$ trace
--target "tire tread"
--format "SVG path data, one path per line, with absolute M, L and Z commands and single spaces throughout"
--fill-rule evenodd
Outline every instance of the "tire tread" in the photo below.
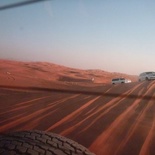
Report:
M 11 155 L 15 153 L 17 155 L 17 154 L 24 155 L 95 155 L 95 154 L 90 152 L 88 149 L 83 146 L 72 140 L 54 133 L 47 132 L 43 131 L 33 130 L 29 130 L 31 131 L 23 131 L 15 132 L 0 136 L 0 153 L 2 154 L 6 154 Z

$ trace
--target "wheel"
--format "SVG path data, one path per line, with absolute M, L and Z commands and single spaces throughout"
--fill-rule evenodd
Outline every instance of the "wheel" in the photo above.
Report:
M 42 131 L 35 130 L 33 131 L 25 131 L 15 132 L 4 135 L 0 135 L 0 154 L 3 155 L 95 155 L 95 154 L 90 152 L 88 149 L 74 141 L 59 135 L 53 133 Z
M 149 81 L 149 78 L 147 77 L 146 76 L 145 80 Z

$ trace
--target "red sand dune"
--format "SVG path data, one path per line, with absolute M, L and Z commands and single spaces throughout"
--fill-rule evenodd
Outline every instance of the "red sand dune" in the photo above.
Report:
M 137 81 L 137 76 L 133 75 L 129 75 L 120 73 L 115 73 L 107 72 L 100 70 L 83 70 L 71 68 L 50 63 L 44 62 L 21 62 L 5 60 L 0 60 L 0 77 L 2 82 L 0 83 L 8 84 L 6 83 L 13 85 L 13 84 L 24 85 L 34 85 L 38 84 L 43 83 L 42 86 L 47 82 L 53 82 L 51 81 L 60 82 L 81 82 L 85 83 L 89 82 L 89 85 L 92 81 L 92 79 L 94 79 L 93 83 L 110 83 L 112 78 L 119 77 L 123 77 L 131 79 L 133 82 Z M 24 84 L 21 83 L 24 81 Z M 34 82 L 34 84 L 31 83 Z
M 25 66 L 32 66 L 33 63 L 27 64 L 19 62 L 1 61 L 0 64 L 0 101 L 1 105 L 0 110 L 0 133 L 24 130 L 35 129 L 54 132 L 63 135 L 76 141 L 89 148 L 93 152 L 99 155 L 155 155 L 154 145 L 155 147 L 155 124 L 154 126 L 155 118 L 155 95 L 154 97 L 155 89 L 155 81 L 145 82 L 136 82 L 125 84 L 116 85 L 97 83 L 92 83 L 86 84 L 78 82 L 69 83 L 67 82 L 59 81 L 59 74 L 56 74 L 56 68 L 60 71 L 66 71 L 61 73 L 61 76 L 70 69 L 60 66 L 55 65 L 54 71 L 52 71 L 52 64 L 40 63 L 35 63 L 35 67 L 40 66 L 44 71 L 39 70 L 35 68 L 30 69 Z M 83 72 L 85 71 L 78 72 L 84 80 L 87 76 Z M 48 65 L 48 72 L 50 76 L 45 72 L 46 67 L 41 66 Z M 75 78 L 75 73 L 72 68 L 71 76 Z

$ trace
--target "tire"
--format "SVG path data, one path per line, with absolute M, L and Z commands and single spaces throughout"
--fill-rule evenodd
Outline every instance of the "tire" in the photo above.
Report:
M 144 79 L 147 81 L 149 81 L 149 78 L 147 77 Z
M 88 149 L 74 141 L 59 135 L 53 133 L 42 131 L 35 130 L 33 131 L 25 131 L 15 132 L 4 135 L 0 135 L 0 154 L 3 155 L 95 155 L 95 154 L 90 152 Z

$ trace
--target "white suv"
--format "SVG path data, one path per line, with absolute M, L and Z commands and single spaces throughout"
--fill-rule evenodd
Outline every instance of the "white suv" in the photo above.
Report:
M 155 72 L 144 72 L 140 74 L 139 77 L 139 81 L 150 80 L 155 80 Z
M 112 84 L 123 83 L 130 83 L 131 81 L 131 80 L 123 78 L 115 78 L 114 79 L 113 78 L 111 82 Z

